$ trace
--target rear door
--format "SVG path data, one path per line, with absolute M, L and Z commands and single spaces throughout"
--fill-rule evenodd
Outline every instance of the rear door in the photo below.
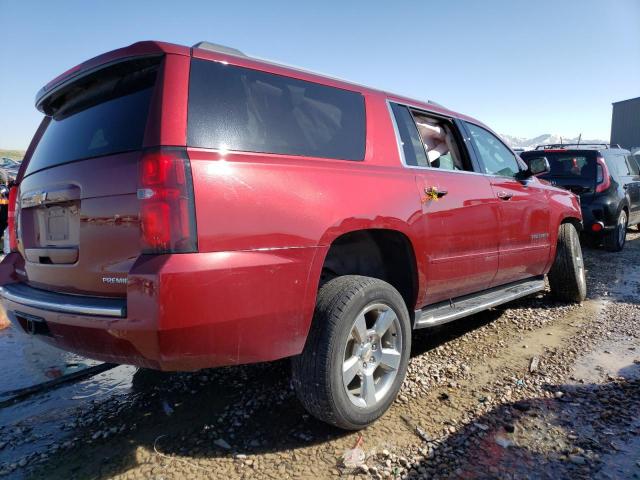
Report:
M 37 143 L 29 157 L 19 187 L 18 222 L 19 251 L 24 258 L 24 271 L 18 270 L 21 280 L 37 288 L 71 293 L 118 297 L 126 292 L 127 273 L 140 253 L 139 205 L 136 196 L 138 171 L 149 111 L 161 62 L 161 57 L 146 58 L 121 62 L 82 78 L 51 95 L 43 105 L 46 114 L 36 139 Z
M 498 205 L 488 179 L 474 171 L 455 123 L 450 119 L 439 117 L 402 105 L 390 103 L 401 147 L 401 156 L 406 167 L 414 171 L 418 192 L 422 201 L 422 216 L 418 220 L 423 237 L 423 253 L 428 265 L 426 273 L 427 303 L 433 303 L 486 289 L 491 283 L 498 268 Z M 437 132 L 441 128 L 444 142 L 424 138 L 427 132 Z
M 491 285 L 496 286 L 543 274 L 549 258 L 550 250 L 549 232 L 550 228 L 550 216 L 546 193 L 535 177 L 522 181 L 515 178 L 517 173 L 523 168 L 515 155 L 501 140 L 488 130 L 475 124 L 465 122 L 472 146 L 492 187 L 494 196 L 499 202 L 500 219 L 499 234 L 499 247 L 500 257 L 498 271 Z

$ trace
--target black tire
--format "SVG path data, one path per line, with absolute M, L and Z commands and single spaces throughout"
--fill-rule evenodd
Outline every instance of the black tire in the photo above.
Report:
M 550 286 L 552 295 L 557 299 L 563 301 L 581 303 L 586 297 L 586 280 L 582 250 L 580 245 L 578 232 L 573 224 L 569 223 L 565 223 L 560 226 L 557 243 L 556 257 L 548 276 Z
M 622 250 L 626 242 L 626 235 L 628 223 L 628 216 L 626 210 L 621 210 L 617 219 L 615 228 L 606 234 L 603 239 L 604 247 L 608 252 L 618 252 Z
M 411 326 L 407 308 L 402 297 L 395 288 L 382 280 L 361 276 L 350 275 L 335 278 L 324 284 L 319 291 L 313 320 L 303 352 L 292 360 L 292 379 L 298 398 L 309 413 L 320 420 L 346 430 L 362 429 L 383 415 L 393 402 L 405 377 L 411 346 Z M 399 362 L 394 378 L 389 378 L 384 395 L 371 406 L 356 406 L 343 383 L 343 369 L 347 347 L 355 329 L 356 318 L 371 305 L 381 305 L 394 314 L 393 327 L 401 333 L 400 339 Z M 394 341 L 397 341 L 397 333 L 392 333 Z M 381 338 L 379 350 L 384 350 Z

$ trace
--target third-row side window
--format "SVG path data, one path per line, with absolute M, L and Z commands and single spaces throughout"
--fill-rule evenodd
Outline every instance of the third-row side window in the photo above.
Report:
M 188 110 L 188 146 L 221 149 L 351 160 L 363 160 L 365 151 L 365 108 L 363 96 L 359 93 L 255 70 L 194 58 L 191 63 Z

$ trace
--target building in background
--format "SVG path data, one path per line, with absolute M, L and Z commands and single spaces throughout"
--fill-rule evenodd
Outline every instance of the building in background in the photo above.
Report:
M 626 100 L 613 103 L 611 134 L 611 138 L 610 142 L 613 144 L 619 144 L 621 147 L 629 149 L 633 152 L 640 149 L 640 97 Z

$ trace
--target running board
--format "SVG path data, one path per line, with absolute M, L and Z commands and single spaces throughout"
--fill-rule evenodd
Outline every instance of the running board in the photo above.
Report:
M 464 296 L 448 301 L 437 303 L 416 311 L 414 327 L 416 329 L 436 326 L 468 316 L 516 299 L 544 290 L 545 286 L 544 275 L 522 281 L 516 282 L 482 291 L 478 293 Z

